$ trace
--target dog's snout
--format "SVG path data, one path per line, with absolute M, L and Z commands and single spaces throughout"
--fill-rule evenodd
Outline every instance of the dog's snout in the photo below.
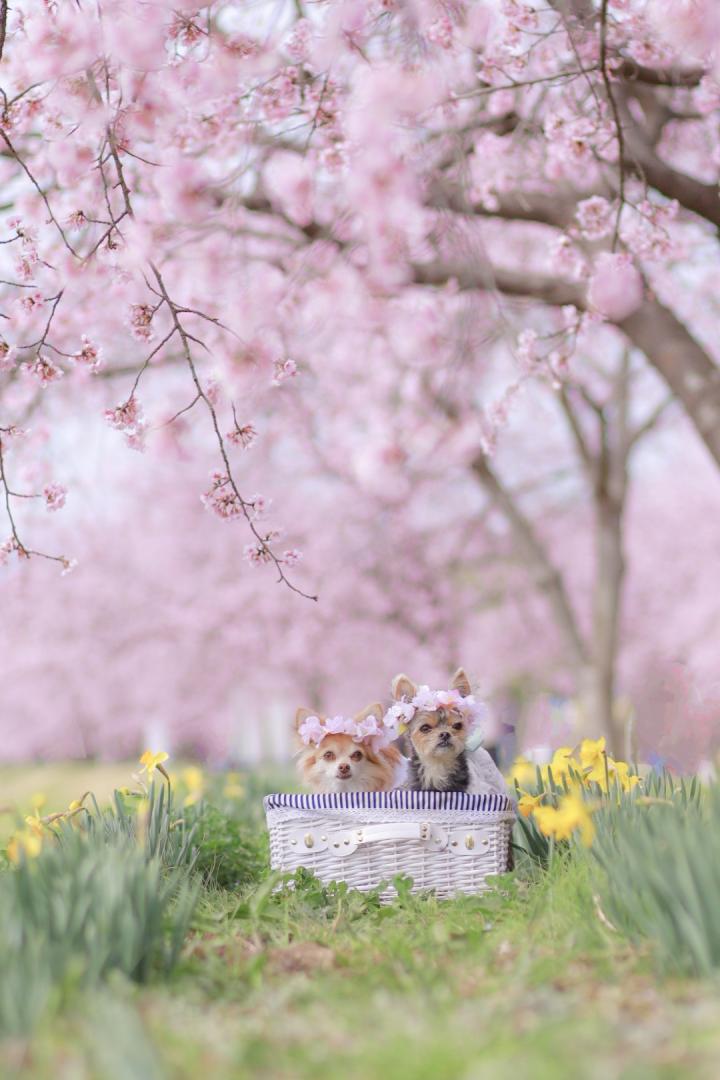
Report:
M 351 768 L 349 764 L 340 764 L 337 770 L 338 776 L 343 777 L 349 777 L 351 774 Z
M 438 741 L 439 744 L 448 744 L 451 739 L 450 732 L 444 731 L 439 734 Z

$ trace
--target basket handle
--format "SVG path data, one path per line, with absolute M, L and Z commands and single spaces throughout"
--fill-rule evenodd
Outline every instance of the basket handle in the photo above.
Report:
M 338 857 L 344 857 L 353 853 L 360 847 L 386 840 L 412 840 L 421 842 L 434 850 L 443 850 L 448 845 L 448 835 L 446 830 L 439 826 L 428 822 L 390 822 L 373 825 L 366 825 L 345 831 L 332 834 L 327 838 L 327 851 Z
M 447 832 L 443 829 L 426 822 L 390 822 L 374 825 L 367 825 L 352 831 L 358 846 L 383 840 L 408 839 L 434 842 L 439 846 L 445 846 L 447 842 Z

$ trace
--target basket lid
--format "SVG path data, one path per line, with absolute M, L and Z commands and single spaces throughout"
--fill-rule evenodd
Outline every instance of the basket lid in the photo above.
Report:
M 396 789 L 391 791 L 308 794 L 282 793 L 269 794 L 264 799 L 265 810 L 288 808 L 308 810 L 339 809 L 402 809 L 425 810 L 463 810 L 479 812 L 497 812 L 515 809 L 509 796 L 493 793 L 480 794 L 455 791 L 424 791 Z

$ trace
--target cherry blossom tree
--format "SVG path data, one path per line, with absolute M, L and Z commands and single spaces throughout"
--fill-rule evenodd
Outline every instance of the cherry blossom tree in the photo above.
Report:
M 368 610 L 366 627 L 393 624 L 406 648 L 435 671 L 522 605 L 536 612 L 541 648 L 521 660 L 498 647 L 492 661 L 508 673 L 527 664 L 547 681 L 563 672 L 597 726 L 613 734 L 613 700 L 628 651 L 623 595 L 638 596 L 626 574 L 628 482 L 646 443 L 669 416 L 714 464 L 720 463 L 720 378 L 715 340 L 720 96 L 720 20 L 713 0 L 476 0 L 345 0 L 314 4 L 112 0 L 34 3 L 0 4 L 0 177 L 5 195 L 0 214 L 0 493 L 7 529 L 2 561 L 48 556 L 69 571 L 77 558 L 107 557 L 108 537 L 73 510 L 72 477 L 83 473 L 66 452 L 99 416 L 132 451 L 147 450 L 141 470 L 128 467 L 134 489 L 170 508 L 178 485 L 228 527 L 229 566 L 238 555 L 288 585 L 266 602 L 266 574 L 244 588 L 248 633 L 266 651 L 272 626 L 310 626 L 320 653 L 340 623 Z M 122 534 L 144 537 L 145 501 L 108 495 L 138 522 Z M 175 446 L 179 471 L 168 484 L 156 449 Z M 198 527 L 198 549 L 183 573 L 200 581 L 206 530 Z M 302 681 L 308 639 L 284 660 Z M 567 552 L 568 537 L 582 537 L 589 574 Z M 318 661 L 307 694 L 326 693 L 324 666 Z M 342 584 L 331 566 L 347 566 L 347 550 L 358 564 Z M 260 467 L 251 465 L 258 433 L 267 444 Z M 325 568 L 330 599 L 313 610 Z
M 493 362 L 449 363 L 461 343 L 448 340 L 441 381 L 428 348 L 410 348 L 404 362 L 396 357 L 402 394 L 379 362 L 365 378 L 342 378 L 347 348 L 330 355 L 323 370 L 281 402 L 271 388 L 257 410 L 258 433 L 241 466 L 249 490 L 275 483 L 278 503 L 291 526 L 287 541 L 307 552 L 296 572 L 302 590 L 320 595 L 318 604 L 271 586 L 271 570 L 244 566 L 237 544 L 238 522 L 206 513 L 196 496 L 213 451 L 194 447 L 194 429 L 181 421 L 165 430 L 165 442 L 142 458 L 113 449 L 113 432 L 81 430 L 66 435 L 68 460 L 89 444 L 92 454 L 75 480 L 65 522 L 36 512 L 33 528 L 75 538 L 80 566 L 65 580 L 41 563 L 6 568 L 0 637 L 5 673 L 0 688 L 0 726 L 5 756 L 131 755 L 155 732 L 177 750 L 244 760 L 288 748 L 289 719 L 299 703 L 336 713 L 387 693 L 393 675 L 402 668 L 437 686 L 460 660 L 468 666 L 483 695 L 500 707 L 510 697 L 536 717 L 526 737 L 547 744 L 604 729 L 624 750 L 623 724 L 631 713 L 639 754 L 660 753 L 674 764 L 696 766 L 720 738 L 713 639 L 718 617 L 715 559 L 720 486 L 681 414 L 639 356 L 608 347 L 586 361 L 595 378 L 565 385 L 564 395 L 532 379 L 516 392 L 495 454 L 477 448 L 482 434 L 474 400 L 491 392 L 484 382 L 513 360 L 494 345 Z M 579 728 L 538 724 L 547 694 L 580 704 Z M 424 326 L 413 307 L 395 316 L 408 328 Z
M 473 290 L 486 297 L 485 333 L 498 328 L 517 343 L 519 371 L 562 380 L 580 345 L 606 320 L 660 373 L 717 461 L 720 394 L 712 331 L 718 219 L 717 63 L 720 28 L 712 0 L 550 0 L 545 6 L 518 0 L 466 4 L 456 0 L 346 0 L 331 4 L 210 4 L 105 0 L 95 5 L 57 1 L 0 8 L 2 64 L 1 172 L 5 191 L 0 480 L 10 532 L 3 554 L 24 557 L 37 551 L 21 531 L 25 498 L 41 498 L 57 509 L 65 495 L 31 443 L 17 442 L 30 417 L 52 437 L 63 410 L 80 411 L 104 395 L 106 420 L 137 450 L 159 424 L 202 411 L 218 460 L 207 503 L 219 513 L 246 521 L 248 559 L 272 564 L 285 582 L 296 554 L 288 554 L 257 523 L 257 506 L 235 479 L 234 450 L 252 438 L 253 388 L 261 381 L 290 385 L 322 361 L 319 344 L 324 320 L 338 304 L 361 330 L 356 345 L 363 356 L 399 294 L 420 284 L 431 298 L 427 309 L 442 320 L 444 289 Z M 547 309 L 542 331 L 528 329 L 528 308 L 507 301 L 525 296 Z M 147 406 L 152 381 L 160 383 L 152 415 Z M 100 375 L 106 395 L 88 390 Z

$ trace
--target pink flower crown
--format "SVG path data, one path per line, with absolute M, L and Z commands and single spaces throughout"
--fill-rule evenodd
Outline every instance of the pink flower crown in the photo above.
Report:
M 306 746 L 312 743 L 319 746 L 327 735 L 339 734 L 348 735 L 356 742 L 369 744 L 372 750 L 376 752 L 386 747 L 398 736 L 397 725 L 390 722 L 385 718 L 379 721 L 375 715 L 371 714 L 360 720 L 338 716 L 322 720 L 316 715 L 308 716 L 298 728 L 298 734 Z
M 485 706 L 471 695 L 463 697 L 458 690 L 431 691 L 428 686 L 424 685 L 419 687 L 414 697 L 409 701 L 404 699 L 391 706 L 386 713 L 384 719 L 385 724 L 401 733 L 410 724 L 417 711 L 436 711 L 440 706 L 460 714 L 466 722 L 469 732 L 475 730 L 481 723 L 485 715 Z

